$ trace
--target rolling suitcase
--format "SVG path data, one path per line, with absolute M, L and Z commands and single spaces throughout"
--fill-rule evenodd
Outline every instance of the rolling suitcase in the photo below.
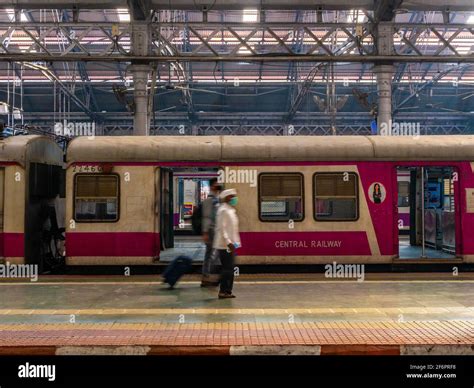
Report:
M 168 284 L 169 288 L 173 288 L 179 279 L 187 272 L 191 271 L 192 267 L 192 259 L 186 256 L 182 255 L 183 256 L 179 256 L 170 263 L 165 270 L 163 274 L 164 282 Z

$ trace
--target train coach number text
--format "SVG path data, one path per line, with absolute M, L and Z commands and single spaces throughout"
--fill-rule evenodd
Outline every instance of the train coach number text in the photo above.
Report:
M 94 165 L 82 165 L 78 166 L 74 166 L 73 169 L 73 173 L 86 173 L 84 172 L 93 173 L 99 173 L 103 172 L 103 168 L 102 166 Z

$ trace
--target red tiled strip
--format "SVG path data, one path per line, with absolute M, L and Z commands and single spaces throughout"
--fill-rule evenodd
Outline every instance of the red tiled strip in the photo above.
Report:
M 40 324 L 0 325 L 0 354 L 49 354 L 80 353 L 79 348 L 96 347 L 113 348 L 122 347 L 126 350 L 121 354 L 128 354 L 134 348 L 143 354 L 232 354 L 235 347 L 235 354 L 246 354 L 259 353 L 259 349 L 267 348 L 268 353 L 286 347 L 295 347 L 297 353 L 308 347 L 314 347 L 316 354 L 386 354 L 393 355 L 405 353 L 408 345 L 420 350 L 424 347 L 431 349 L 436 345 L 451 349 L 455 347 L 472 350 L 474 342 L 474 322 L 466 321 L 355 322 L 322 321 L 303 323 L 211 323 L 179 324 L 162 323 L 138 324 L 109 323 L 99 324 Z

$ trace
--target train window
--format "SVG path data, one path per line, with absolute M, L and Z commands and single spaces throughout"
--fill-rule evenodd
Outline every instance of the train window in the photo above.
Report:
M 399 181 L 398 184 L 398 207 L 409 207 L 410 191 L 410 183 L 407 181 Z
M 358 179 L 356 173 L 316 173 L 313 178 L 315 200 L 314 205 L 314 216 L 317 221 L 353 221 L 358 219 Z
M 117 175 L 81 175 L 75 176 L 75 188 L 74 211 L 76 221 L 99 222 L 114 222 L 118 220 L 119 210 L 119 179 Z
M 303 175 L 298 173 L 262 173 L 259 177 L 259 217 L 261 221 L 289 221 L 287 220 L 299 221 L 303 220 Z

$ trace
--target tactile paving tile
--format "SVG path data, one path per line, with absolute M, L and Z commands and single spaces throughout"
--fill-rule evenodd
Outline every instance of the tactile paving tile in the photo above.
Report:
M 79 346 L 102 345 L 157 345 L 180 346 L 253 345 L 428 345 L 432 344 L 467 345 L 474 344 L 474 321 L 421 321 L 399 322 L 325 322 L 289 323 L 204 323 L 182 324 L 159 323 L 139 324 L 46 324 L 0 325 L 0 346 L 59 346 L 72 345 Z

